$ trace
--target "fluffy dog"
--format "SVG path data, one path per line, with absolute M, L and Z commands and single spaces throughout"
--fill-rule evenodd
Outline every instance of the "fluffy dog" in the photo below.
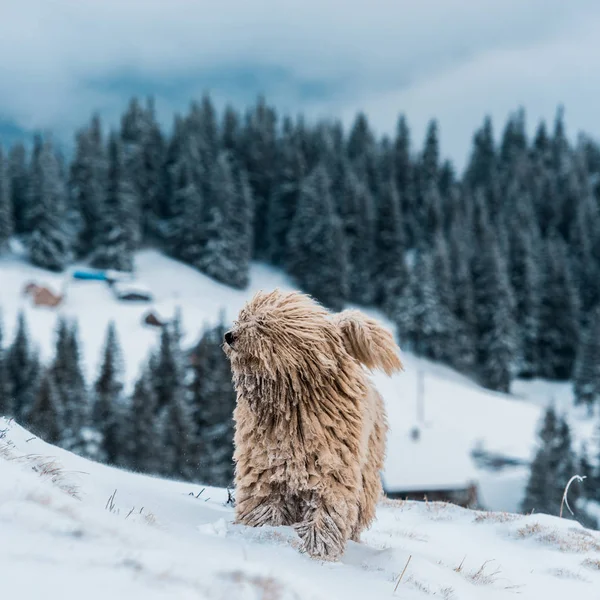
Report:
M 372 523 L 381 491 L 380 472 L 384 460 L 387 425 L 383 402 L 363 367 L 381 369 L 389 374 L 402 369 L 397 347 L 390 333 L 373 320 L 357 311 L 346 311 L 333 315 L 305 294 L 275 292 L 259 293 L 242 309 L 233 328 L 225 334 L 224 350 L 230 359 L 237 396 L 235 413 L 236 522 L 250 526 L 293 525 L 302 540 L 302 549 L 313 557 L 334 560 L 342 554 L 348 539 L 358 541 L 361 532 Z

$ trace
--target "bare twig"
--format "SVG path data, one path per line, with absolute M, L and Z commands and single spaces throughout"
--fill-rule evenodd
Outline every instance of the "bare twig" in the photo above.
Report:
M 105 507 L 106 510 L 109 510 L 109 512 L 113 512 L 115 507 L 114 502 L 116 496 L 117 490 L 116 488 L 115 490 L 108 499 L 108 500 Z
M 563 512 L 563 505 L 566 505 L 570 513 L 574 516 L 574 514 L 569 505 L 567 496 L 570 487 L 572 483 L 576 480 L 579 482 L 583 482 L 586 478 L 586 476 L 574 475 L 569 481 L 565 487 L 561 503 L 559 517 L 562 518 Z
M 394 589 L 394 593 L 396 592 L 399 585 L 405 573 L 412 558 L 412 555 L 409 555 L 408 559 L 402 572 L 399 577 Z

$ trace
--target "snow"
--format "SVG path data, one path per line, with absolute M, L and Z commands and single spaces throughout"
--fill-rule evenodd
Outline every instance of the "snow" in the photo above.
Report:
M 350 542 L 339 563 L 322 563 L 299 553 L 297 537 L 290 527 L 252 529 L 233 524 L 233 510 L 226 505 L 227 491 L 138 475 L 96 464 L 41 442 L 15 423 L 0 419 L 0 430 L 6 430 L 0 444 L 0 531 L 0 583 L 3 595 L 21 600 L 55 599 L 192 599 L 355 600 L 397 597 L 408 600 L 431 596 L 448 600 L 480 600 L 510 598 L 557 600 L 567 597 L 596 600 L 600 583 L 600 534 L 587 531 L 574 522 L 541 515 L 524 516 L 468 511 L 444 503 L 381 502 L 375 523 L 359 543 Z
M 471 455 L 475 448 L 489 455 L 508 457 L 522 465 L 530 460 L 535 449 L 536 431 L 546 396 L 568 397 L 569 387 L 543 382 L 519 383 L 515 387 L 517 395 L 510 396 L 485 390 L 449 368 L 403 353 L 405 371 L 390 378 L 375 372 L 373 378 L 387 405 L 390 428 L 384 483 L 390 491 L 406 491 L 433 488 L 462 487 L 473 479 L 479 480 L 481 494 L 486 507 L 514 511 L 518 509 L 526 481 L 523 466 L 492 473 L 482 470 Z M 85 372 L 89 382 L 96 378 L 107 326 L 114 320 L 123 350 L 127 385 L 131 387 L 150 350 L 158 343 L 160 329 L 145 326 L 142 319 L 152 310 L 162 317 L 170 317 L 181 307 L 185 345 L 192 346 L 200 337 L 204 326 L 217 324 L 222 315 L 226 322 L 233 320 L 244 303 L 258 290 L 294 289 L 294 284 L 278 270 L 263 264 L 253 264 L 248 290 L 235 290 L 218 283 L 190 267 L 169 258 L 154 249 L 137 253 L 133 286 L 142 281 L 153 293 L 154 303 L 119 303 L 105 282 L 72 280 L 68 274 L 53 274 L 32 266 L 17 252 L 0 258 L 0 302 L 7 341 L 14 333 L 18 310 L 25 310 L 30 331 L 41 351 L 42 358 L 47 360 L 53 355 L 55 323 L 60 315 L 77 318 Z M 44 282 L 54 289 L 66 289 L 66 298 L 58 309 L 36 308 L 21 293 L 23 286 L 29 281 Z M 421 375 L 424 389 L 423 419 L 419 415 L 416 399 Z M 364 310 L 390 326 L 378 311 Z M 417 426 L 420 431 L 419 441 L 412 440 L 411 432 Z M 582 415 L 581 424 L 587 436 L 592 434 Z

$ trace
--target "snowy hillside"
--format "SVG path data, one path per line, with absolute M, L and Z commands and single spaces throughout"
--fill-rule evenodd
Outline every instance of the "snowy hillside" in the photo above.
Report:
M 340 563 L 321 563 L 298 553 L 295 533 L 287 527 L 254 529 L 234 525 L 226 491 L 150 478 L 95 464 L 44 443 L 14 424 L 0 418 L 0 480 L 0 532 L 0 579 L 3 595 L 21 600 L 85 599 L 178 598 L 290 600 L 389 598 L 417 599 L 432 596 L 448 600 L 480 600 L 518 597 L 531 600 L 572 598 L 596 600 L 600 583 L 600 534 L 588 531 L 571 521 L 535 515 L 525 517 L 501 513 L 472 512 L 441 503 L 381 502 L 373 529 L 365 533 L 361 544 L 350 543 Z
M 419 490 L 424 485 L 461 485 L 476 478 L 480 485 L 480 499 L 485 507 L 496 510 L 518 510 L 529 469 L 521 467 L 493 473 L 477 469 L 470 453 L 476 448 L 490 454 L 508 457 L 520 464 L 530 459 L 540 412 L 539 406 L 485 390 L 449 369 L 404 353 L 405 372 L 390 378 L 376 373 L 375 380 L 387 403 L 391 428 L 384 480 L 388 489 Z M 137 279 L 150 288 L 155 300 L 153 304 L 129 304 L 117 301 L 103 281 L 74 281 L 69 275 L 58 275 L 32 267 L 17 255 L 0 258 L 0 301 L 7 340 L 11 339 L 19 310 L 24 309 L 31 334 L 39 345 L 44 359 L 52 355 L 57 317 L 61 315 L 77 318 L 83 350 L 84 367 L 90 382 L 96 377 L 100 353 L 108 323 L 115 321 L 124 353 L 127 381 L 132 383 L 151 348 L 157 342 L 158 330 L 142 324 L 143 315 L 151 308 L 161 315 L 172 316 L 177 306 L 181 307 L 186 343 L 191 345 L 198 339 L 204 324 L 217 322 L 223 310 L 226 320 L 232 320 L 246 300 L 258 289 L 293 289 L 293 283 L 278 271 L 264 265 L 253 265 L 250 289 L 241 292 L 222 285 L 194 270 L 155 251 L 148 250 L 137 254 Z M 57 292 L 65 292 L 65 301 L 58 309 L 36 308 L 21 292 L 28 282 L 47 285 Z M 424 390 L 423 424 L 419 422 L 416 398 L 420 379 Z M 418 423 L 421 431 L 416 442 L 410 433 Z M 368 311 L 383 320 L 379 314 Z
M 447 368 L 404 354 L 405 372 L 391 378 L 378 374 L 374 376 L 388 406 L 391 429 L 384 481 L 388 489 L 419 490 L 425 484 L 455 486 L 476 479 L 480 482 L 480 498 L 486 508 L 517 511 L 527 477 L 527 467 L 496 473 L 476 470 L 470 453 L 476 448 L 523 462 L 530 459 L 540 409 L 536 406 L 485 390 Z M 155 300 L 153 304 L 129 304 L 117 301 L 106 284 L 99 281 L 75 281 L 69 274 L 58 275 L 33 267 L 17 255 L 0 259 L 0 301 L 7 339 L 11 339 L 19 310 L 25 310 L 30 331 L 46 360 L 52 355 L 57 317 L 61 315 L 77 318 L 83 350 L 84 367 L 90 382 L 96 377 L 101 349 L 108 323 L 115 320 L 123 351 L 128 382 L 132 383 L 158 336 L 158 330 L 142 324 L 143 315 L 151 308 L 161 315 L 172 316 L 177 306 L 181 307 L 186 343 L 191 345 L 198 339 L 204 324 L 217 322 L 223 310 L 226 320 L 232 320 L 249 297 L 258 289 L 293 289 L 293 283 L 278 271 L 264 265 L 253 265 L 250 289 L 241 292 L 219 284 L 195 270 L 154 251 L 149 250 L 138 253 L 136 261 L 136 278 L 151 289 Z M 28 282 L 46 285 L 57 292 L 65 293 L 65 301 L 58 309 L 36 308 L 21 292 Z M 420 424 L 420 439 L 415 442 L 410 434 L 419 421 L 416 400 L 421 374 L 424 393 L 424 422 Z M 367 311 L 384 321 L 379 313 Z

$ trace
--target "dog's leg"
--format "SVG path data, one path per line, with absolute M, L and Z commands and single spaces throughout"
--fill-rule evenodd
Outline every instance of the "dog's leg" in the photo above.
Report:
M 305 510 L 304 517 L 302 521 L 294 526 L 302 542 L 302 549 L 312 557 L 327 560 L 337 560 L 344 551 L 345 545 L 351 534 L 351 527 L 356 521 L 357 506 L 358 502 L 355 494 L 346 487 L 339 484 L 334 484 L 321 495 L 314 495 Z
M 263 485 L 261 488 L 261 495 L 252 489 L 239 488 L 236 493 L 236 522 L 242 524 L 253 527 L 291 525 L 296 519 L 295 506 L 289 502 L 284 492 L 279 487 L 275 487 L 267 493 Z
M 369 436 L 366 459 L 362 465 L 361 482 L 359 497 L 359 508 L 357 516 L 357 520 L 352 529 L 351 540 L 359 542 L 361 532 L 370 527 L 376 515 L 376 507 L 382 493 L 382 489 L 380 473 L 384 465 L 387 426 L 385 416 L 385 410 L 381 396 L 374 389 L 368 398 L 373 404 L 373 408 L 376 416 L 373 420 L 374 424 Z

